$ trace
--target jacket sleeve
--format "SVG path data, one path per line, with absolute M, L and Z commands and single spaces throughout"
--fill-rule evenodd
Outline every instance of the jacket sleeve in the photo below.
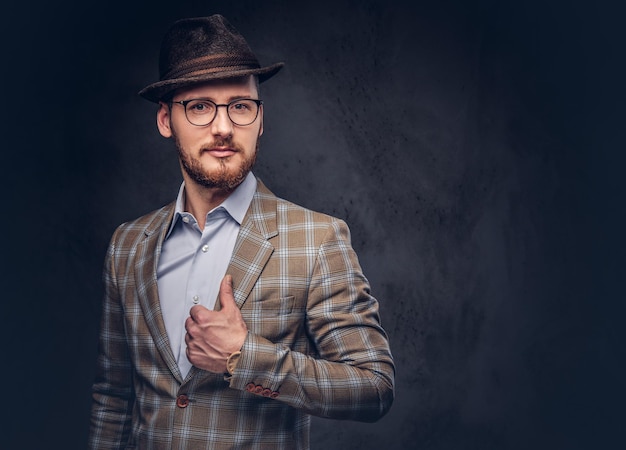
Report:
M 134 395 L 132 385 L 132 370 L 126 341 L 122 306 L 116 281 L 115 253 L 116 249 L 115 242 L 119 229 L 114 235 L 109 246 L 105 261 L 103 277 L 105 288 L 105 293 L 103 302 L 96 374 L 92 389 L 92 401 L 89 440 L 89 449 L 113 449 L 124 448 L 129 436 L 131 424 L 131 415 Z
M 393 403 L 395 370 L 387 336 L 380 323 L 377 300 L 371 295 L 368 281 L 363 274 L 356 255 L 351 246 L 348 227 L 343 221 L 335 220 L 331 224 L 318 250 L 309 285 L 306 309 L 306 331 L 315 349 L 315 354 L 304 354 L 250 332 L 243 347 L 237 367 L 232 376 L 227 378 L 232 388 L 246 390 L 254 394 L 270 397 L 313 415 L 329 418 L 373 422 L 385 415 Z

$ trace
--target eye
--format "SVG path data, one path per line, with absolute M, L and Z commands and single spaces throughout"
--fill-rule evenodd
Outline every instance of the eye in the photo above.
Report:
M 232 114 L 240 116 L 251 116 L 255 115 L 258 108 L 256 103 L 250 100 L 243 99 L 241 100 L 236 100 L 229 104 L 229 114 Z
M 249 111 L 251 108 L 249 102 L 241 101 L 231 104 L 231 110 L 238 111 Z
M 215 109 L 215 105 L 209 101 L 203 100 L 191 100 L 187 105 L 187 111 L 191 112 L 195 114 L 203 114 L 212 113 Z

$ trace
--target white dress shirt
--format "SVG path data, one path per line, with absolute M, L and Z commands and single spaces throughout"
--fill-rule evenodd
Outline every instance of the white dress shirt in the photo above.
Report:
M 183 377 L 187 375 L 191 367 L 186 355 L 185 332 L 184 323 L 192 306 L 199 304 L 213 310 L 219 291 L 220 283 L 225 274 L 230 261 L 240 226 L 256 190 L 257 182 L 254 174 L 250 173 L 225 201 L 207 214 L 204 229 L 200 230 L 196 218 L 190 213 L 184 211 L 185 199 L 184 181 L 179 191 L 172 223 L 164 241 L 157 268 L 158 291 L 165 326 L 171 347 Z

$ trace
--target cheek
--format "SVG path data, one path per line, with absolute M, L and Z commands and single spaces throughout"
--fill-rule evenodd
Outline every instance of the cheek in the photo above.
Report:
M 256 146 L 256 144 L 263 133 L 263 127 L 262 122 L 257 129 L 251 133 L 250 134 L 250 141 L 253 142 Z
M 181 147 L 188 153 L 193 150 L 202 146 L 207 140 L 205 134 L 197 133 L 193 133 L 197 130 L 187 130 L 184 126 L 182 127 L 178 124 L 172 123 L 172 134 L 176 140 L 179 147 Z

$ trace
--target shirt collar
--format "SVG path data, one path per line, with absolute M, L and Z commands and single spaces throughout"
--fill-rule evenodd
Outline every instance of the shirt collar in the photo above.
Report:
M 221 208 L 227 211 L 230 216 L 240 225 L 242 223 L 256 190 L 257 184 L 256 177 L 250 171 L 243 182 L 228 196 L 226 200 L 208 213 L 209 214 Z M 177 198 L 173 220 L 167 235 L 166 240 L 176 223 L 182 216 L 184 212 L 185 196 L 185 184 L 183 180 L 181 184 Z

